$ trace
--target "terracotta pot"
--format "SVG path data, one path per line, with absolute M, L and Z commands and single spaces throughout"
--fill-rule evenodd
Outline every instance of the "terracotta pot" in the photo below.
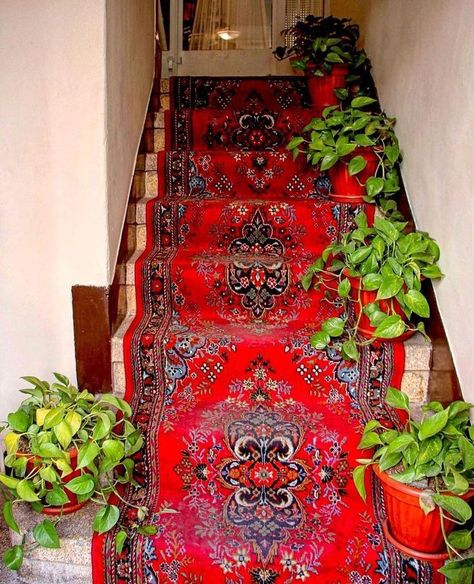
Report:
M 382 483 L 389 530 L 399 543 L 420 552 L 434 554 L 445 551 L 445 544 L 441 527 L 440 513 L 437 507 L 426 516 L 418 501 L 423 490 L 399 482 L 392 478 L 385 472 L 381 472 L 377 464 L 373 468 L 376 475 Z M 447 535 L 456 527 L 453 522 L 445 520 L 444 527 Z M 474 498 L 474 488 L 461 497 L 467 500 Z
M 86 502 L 79 502 L 77 496 L 66 488 L 64 488 L 66 494 L 69 500 L 64 506 L 45 506 L 41 512 L 48 515 L 63 515 L 72 513 L 85 506 Z M 66 483 L 70 481 L 81 474 L 81 470 L 76 469 L 77 465 L 77 449 L 73 449 L 69 451 L 71 464 L 70 465 L 73 470 L 73 472 L 63 477 L 63 481 Z M 39 460 L 38 458 L 30 454 L 18 452 L 16 456 L 23 456 L 27 457 L 27 470 L 30 471 L 34 469 L 35 465 L 35 459 Z
M 449 559 L 449 555 L 447 552 L 437 553 L 424 553 L 404 545 L 397 541 L 390 532 L 387 521 L 385 521 L 383 527 L 384 535 L 389 543 L 406 557 L 413 558 L 421 562 L 425 562 L 430 564 L 432 568 L 432 575 L 431 584 L 445 584 L 445 577 L 437 571 L 445 564 L 445 562 Z
M 402 341 L 412 336 L 416 331 L 410 330 L 399 336 L 391 339 L 382 339 L 378 337 L 374 337 L 375 327 L 371 326 L 369 317 L 362 312 L 362 308 L 376 301 L 377 291 L 367 291 L 362 288 L 362 278 L 358 277 L 352 277 L 346 274 L 351 284 L 351 288 L 350 297 L 355 301 L 353 305 L 356 319 L 360 319 L 357 329 L 360 334 L 367 338 L 391 342 Z M 394 298 L 386 300 L 379 300 L 378 303 L 381 310 L 389 314 L 398 314 L 407 323 L 407 318 L 398 301 Z M 358 303 L 359 295 L 362 306 Z
M 332 72 L 322 77 L 318 77 L 313 74 L 314 66 L 307 69 L 306 74 L 308 81 L 308 88 L 313 107 L 318 107 L 322 108 L 334 105 L 339 105 L 340 101 L 334 93 L 335 89 L 346 87 L 346 83 L 345 78 L 349 71 L 348 65 L 337 64 L 332 66 Z
M 344 162 L 340 161 L 327 171 L 332 185 L 330 196 L 333 200 L 340 202 L 355 203 L 363 202 L 363 198 L 366 194 L 366 189 L 365 184 L 368 178 L 375 175 L 379 161 L 377 156 L 373 149 L 368 148 L 356 148 L 352 154 L 346 158 Z M 354 176 L 349 175 L 348 162 L 356 156 L 362 156 L 367 162 L 366 167 L 361 172 Z

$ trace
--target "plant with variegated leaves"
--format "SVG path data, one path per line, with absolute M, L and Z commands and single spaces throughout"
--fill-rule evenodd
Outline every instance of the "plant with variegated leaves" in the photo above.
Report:
M 422 289 L 422 279 L 439 279 L 443 275 L 438 265 L 440 253 L 437 243 L 428 234 L 419 231 L 405 233 L 406 223 L 376 216 L 373 227 L 369 228 L 366 213 L 360 213 L 355 217 L 356 229 L 343 235 L 340 241 L 330 244 L 308 269 L 302 280 L 303 287 L 308 291 L 311 286 L 327 288 L 329 297 L 335 293 L 342 299 L 343 307 L 341 316 L 330 318 L 323 322 L 320 329 L 313 334 L 311 341 L 315 348 L 322 349 L 335 342 L 340 346 L 344 358 L 359 361 L 358 347 L 369 344 L 375 339 L 393 339 L 413 330 L 417 330 L 424 334 L 424 325 L 421 321 L 415 326 L 410 323 L 412 316 L 426 318 L 430 317 L 430 307 Z M 359 323 L 364 314 L 374 329 L 372 338 L 362 338 L 359 334 Z M 361 298 L 363 290 L 375 293 L 374 301 L 364 305 Z M 353 285 L 355 281 L 361 282 L 357 290 Z
M 353 99 L 349 108 L 342 110 L 337 106 L 331 106 L 324 109 L 321 118 L 315 118 L 305 127 L 303 136 L 294 136 L 287 146 L 295 158 L 301 153 L 305 155 L 309 163 L 319 168 L 323 173 L 338 163 L 347 164 L 349 175 L 357 177 L 365 169 L 367 162 L 363 156 L 357 154 L 358 150 L 370 148 L 379 159 L 374 175 L 368 178 L 365 184 L 367 193 L 365 200 L 372 203 L 377 200 L 385 212 L 393 212 L 396 208 L 395 202 L 387 198 L 400 191 L 399 166 L 401 159 L 399 143 L 394 131 L 396 120 L 387 116 L 382 112 L 370 112 L 365 109 L 378 101 L 370 97 L 361 96 Z
M 66 490 L 75 495 L 79 504 L 90 500 L 100 505 L 92 526 L 95 532 L 103 533 L 115 526 L 119 520 L 120 514 L 118 506 L 109 502 L 109 496 L 113 495 L 135 510 L 136 522 L 132 527 L 146 534 L 154 533 L 155 527 L 142 524 L 149 510 L 122 500 L 120 485 L 135 484 L 133 476 L 134 464 L 133 456 L 142 447 L 143 437 L 131 421 L 131 408 L 126 401 L 112 394 L 100 394 L 96 396 L 86 390 L 82 391 L 70 384 L 69 378 L 55 372 L 56 381 L 51 384 L 33 376 L 23 377 L 32 387 L 20 391 L 28 396 L 15 411 L 8 415 L 4 440 L 6 448 L 5 466 L 7 471 L 0 474 L 0 483 L 4 492 L 3 515 L 8 526 L 20 535 L 20 529 L 14 517 L 14 506 L 21 502 L 28 502 L 38 513 L 45 507 L 62 507 L 70 502 Z M 24 534 L 21 543 L 7 550 L 3 556 L 4 564 L 15 571 L 21 567 L 25 551 L 38 545 L 56 549 L 60 544 L 56 527 L 63 515 L 59 515 L 54 519 L 45 518 L 34 527 L 29 542 Z M 120 529 L 115 543 L 120 550 L 124 546 L 128 530 Z
M 437 509 L 440 515 L 440 524 L 450 558 L 439 571 L 447 578 L 447 584 L 471 584 L 473 576 L 474 555 L 465 552 L 472 547 L 472 531 L 463 527 L 472 517 L 471 506 L 461 497 L 474 487 L 474 428 L 470 422 L 469 412 L 474 405 L 461 401 L 454 401 L 446 407 L 434 400 L 423 407 L 423 415 L 418 422 L 411 418 L 409 398 L 406 394 L 394 388 L 388 388 L 386 402 L 391 407 L 402 410 L 407 413 L 407 421 L 401 429 L 388 428 L 375 419 L 366 424 L 358 448 L 364 450 L 375 448 L 374 454 L 369 458 L 359 459 L 353 474 L 355 485 L 362 498 L 366 500 L 365 476 L 367 468 L 377 464 L 381 472 L 389 472 L 392 479 L 410 485 L 424 480 L 426 487 L 420 490 L 419 504 L 426 514 L 433 512 Z M 445 522 L 457 523 L 458 529 L 447 533 L 445 529 Z

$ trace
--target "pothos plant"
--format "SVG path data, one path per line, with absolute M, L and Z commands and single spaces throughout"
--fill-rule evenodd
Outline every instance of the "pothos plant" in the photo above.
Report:
M 17 503 L 28 502 L 37 513 L 46 508 L 59 507 L 59 514 L 53 519 L 45 518 L 37 523 L 28 539 L 24 533 L 21 542 L 4 552 L 3 561 L 8 568 L 18 570 L 28 549 L 39 545 L 49 548 L 58 548 L 60 544 L 56 527 L 62 519 L 61 507 L 71 502 L 69 493 L 80 503 L 91 501 L 101 506 L 93 520 L 93 531 L 104 533 L 116 525 L 120 516 L 119 507 L 108 500 L 111 495 L 136 511 L 137 522 L 132 526 L 141 533 L 152 534 L 156 528 L 142 524 L 149 509 L 136 506 L 122 498 L 121 487 L 127 484 L 136 484 L 133 475 L 134 464 L 133 455 L 142 447 L 143 437 L 131 421 L 131 408 L 126 401 L 112 394 L 100 394 L 95 396 L 88 391 L 75 388 L 64 375 L 55 373 L 56 382 L 51 383 L 32 376 L 22 378 L 32 386 L 21 391 L 29 397 L 23 401 L 17 410 L 9 414 L 3 430 L 7 430 L 4 441 L 6 447 L 5 472 L 0 473 L 0 483 L 4 492 L 3 517 L 12 530 L 21 535 L 20 529 L 14 517 L 14 508 Z M 123 548 L 128 532 L 122 528 L 118 532 L 116 543 L 118 549 Z
M 309 15 L 303 20 L 299 21 L 290 28 L 283 30 L 281 34 L 290 41 L 288 45 L 277 47 L 274 53 L 277 59 L 282 60 L 288 58 L 292 59 L 292 67 L 296 70 L 304 71 L 320 77 L 330 74 L 334 65 L 343 64 L 349 65 L 351 72 L 347 79 L 348 83 L 359 79 L 357 72 L 368 60 L 364 51 L 357 48 L 357 44 L 360 34 L 358 25 L 346 18 L 340 19 L 334 16 L 320 17 Z
M 399 143 L 394 131 L 396 120 L 387 116 L 382 112 L 374 113 L 366 110 L 367 106 L 373 106 L 378 102 L 374 98 L 362 96 L 353 99 L 348 109 L 341 110 L 338 106 L 331 106 L 324 109 L 321 118 L 315 118 L 305 127 L 303 136 L 294 136 L 287 146 L 295 159 L 300 153 L 305 155 L 308 162 L 319 168 L 321 172 L 327 171 L 338 163 L 342 163 L 348 166 L 348 171 L 351 176 L 356 176 L 366 168 L 367 160 L 357 150 L 370 149 L 377 156 L 378 162 L 373 176 L 369 177 L 366 182 L 367 193 L 365 200 L 371 203 L 379 198 L 382 210 L 393 211 L 397 205 L 383 200 L 400 191 L 399 168 L 401 157 Z
M 437 508 L 441 519 L 440 524 L 450 559 L 439 571 L 447 578 L 448 584 L 471 584 L 473 578 L 474 556 L 471 552 L 467 557 L 465 551 L 472 547 L 472 530 L 460 529 L 447 533 L 444 526 L 447 521 L 462 527 L 471 519 L 472 513 L 470 505 L 460 497 L 474 487 L 474 428 L 470 422 L 469 412 L 474 404 L 454 400 L 447 408 L 435 400 L 424 406 L 420 422 L 411 418 L 409 397 L 395 388 L 388 388 L 386 401 L 389 406 L 406 411 L 407 421 L 401 429 L 387 428 L 377 420 L 371 420 L 366 424 L 358 449 L 376 448 L 372 457 L 357 460 L 360 464 L 353 471 L 355 485 L 362 498 L 366 500 L 365 476 L 367 467 L 377 465 L 382 472 L 390 471 L 390 478 L 405 484 L 425 481 L 426 487 L 420 491 L 419 504 L 426 514 Z
M 405 234 L 406 223 L 376 216 L 373 227 L 369 228 L 366 213 L 360 213 L 355 217 L 356 229 L 343 235 L 341 241 L 330 244 L 308 269 L 302 280 L 303 287 L 307 290 L 312 286 L 322 286 L 337 294 L 343 301 L 343 309 L 341 316 L 330 318 L 323 322 L 320 329 L 312 336 L 311 341 L 316 348 L 323 349 L 336 340 L 341 346 L 343 358 L 359 361 L 358 347 L 372 343 L 375 338 L 390 339 L 398 337 L 410 330 L 417 330 L 425 334 L 424 324 L 420 321 L 415 327 L 409 321 L 413 315 L 423 318 L 429 318 L 430 308 L 422 289 L 422 279 L 437 279 L 443 276 L 438 264 L 440 253 L 437 243 L 428 234 L 418 231 Z M 364 314 L 369 319 L 371 327 L 375 327 L 372 338 L 363 338 L 358 334 L 360 321 Z M 363 291 L 373 292 L 373 301 L 364 305 L 362 301 Z M 359 285 L 354 287 L 356 281 Z

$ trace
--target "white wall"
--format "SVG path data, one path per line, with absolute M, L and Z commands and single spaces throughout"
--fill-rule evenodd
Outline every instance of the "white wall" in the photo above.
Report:
M 136 155 L 141 135 L 154 74 L 154 51 L 155 47 L 154 30 L 154 0 L 106 0 L 107 40 L 107 146 L 109 261 L 109 281 L 112 281 L 127 204 Z
M 388 113 L 397 117 L 397 131 L 404 154 L 403 174 L 417 227 L 427 231 L 439 241 L 442 253 L 442 267 L 447 277 L 434 287 L 465 399 L 474 400 L 474 387 L 472 383 L 474 336 L 474 174 L 473 153 L 474 121 L 474 2 L 470 0 L 418 0 L 414 3 L 403 0 L 370 0 L 366 3 L 365 45 L 373 64 L 373 71 L 382 105 Z
M 153 75 L 147 35 L 153 39 L 153 13 L 146 30 L 141 28 L 154 0 L 112 1 L 118 7 L 107 11 L 112 26 L 106 28 L 106 0 L 1 0 L 0 5 L 0 183 L 1 187 L 0 238 L 0 420 L 19 399 L 20 375 L 32 374 L 47 377 L 53 369 L 74 377 L 75 365 L 71 298 L 71 286 L 77 284 L 105 286 L 112 278 L 111 258 L 115 258 L 120 232 L 119 220 L 123 217 L 134 160 L 145 114 L 147 98 Z M 145 44 L 148 48 L 145 56 L 146 66 L 139 60 L 139 51 Z M 117 62 L 125 56 L 126 67 L 121 68 Z M 132 42 L 127 37 L 128 32 L 135 37 Z M 125 11 L 125 3 L 134 7 Z M 123 21 L 130 19 L 130 29 Z M 106 38 L 110 49 L 106 53 Z

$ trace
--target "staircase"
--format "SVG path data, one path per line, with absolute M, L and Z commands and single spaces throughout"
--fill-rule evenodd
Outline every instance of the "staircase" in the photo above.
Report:
M 164 79 L 161 83 L 161 111 L 151 111 L 147 117 L 142 142 L 146 149 L 146 153 L 138 155 L 126 220 L 124 253 L 117 267 L 116 278 L 119 284 L 118 320 L 117 327 L 112 339 L 112 367 L 114 392 L 122 396 L 125 392 L 124 337 L 136 314 L 135 265 L 146 246 L 146 206 L 151 199 L 155 198 L 167 179 L 163 173 L 162 154 L 165 148 L 165 112 L 169 106 L 169 83 Z M 63 524 L 63 547 L 59 550 L 38 550 L 26 560 L 18 581 L 11 575 L 11 582 L 22 582 L 32 584 L 86 583 L 91 581 L 90 546 L 90 523 L 95 509 L 88 505 L 83 511 L 70 517 Z M 455 397 L 455 393 L 448 394 L 446 390 L 453 387 L 453 365 L 444 339 L 437 339 L 433 344 L 426 342 L 421 335 L 416 335 L 404 343 L 405 353 L 405 367 L 400 388 L 407 393 L 413 402 L 420 405 L 431 399 L 446 401 Z M 187 218 L 199 227 L 196 237 L 206 238 L 206 225 L 213 223 L 212 205 L 198 206 L 193 210 L 187 210 L 192 216 Z M 219 281 L 227 270 L 226 257 L 221 257 L 218 262 L 204 255 L 199 260 L 198 269 Z M 193 286 L 192 295 L 198 304 L 209 294 L 209 288 L 203 279 Z M 298 213 L 307 213 L 315 203 L 294 201 Z M 27 511 L 18 521 L 25 531 L 29 530 L 30 522 Z M 243 326 L 249 323 L 245 315 L 235 312 L 233 316 Z M 200 246 L 193 248 L 193 238 L 184 243 L 190 254 L 197 252 Z M 272 260 L 262 257 L 262 269 L 272 270 Z M 313 299 L 306 309 L 309 323 L 313 307 L 319 303 Z M 308 239 L 306 249 L 312 257 L 320 250 L 310 248 L 312 244 Z M 180 263 L 174 266 L 174 280 L 179 281 Z M 192 321 L 193 309 L 192 305 L 185 308 L 187 318 Z M 298 272 L 298 252 L 289 260 L 295 263 L 294 271 Z M 255 217 L 259 206 L 255 203 L 250 212 Z M 211 314 L 200 314 L 200 318 L 212 320 Z M 284 315 L 283 305 L 288 306 L 290 302 L 285 296 L 281 309 Z M 208 220 L 200 224 L 198 220 L 208 213 Z M 223 325 L 228 319 L 229 315 L 221 314 Z M 295 296 L 296 292 L 289 289 L 286 294 Z M 294 188 L 304 189 L 304 184 Z M 256 305 L 254 315 L 259 313 Z

